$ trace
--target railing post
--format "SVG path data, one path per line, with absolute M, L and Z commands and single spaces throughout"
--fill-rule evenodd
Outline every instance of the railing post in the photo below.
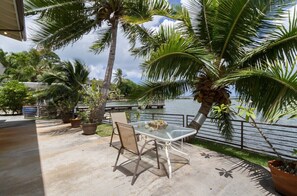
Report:
M 188 126 L 188 115 L 186 115 L 186 126 Z
M 152 120 L 155 120 L 155 115 L 156 114 L 152 113 Z
M 245 122 L 241 121 L 241 149 L 243 149 L 243 139 L 244 141 L 243 132 L 243 128 L 244 124 L 243 123 Z
M 183 123 L 183 127 L 185 127 L 185 115 L 182 115 Z

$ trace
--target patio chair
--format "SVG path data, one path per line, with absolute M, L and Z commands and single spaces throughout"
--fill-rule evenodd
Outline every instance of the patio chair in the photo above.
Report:
M 158 150 L 156 140 L 151 140 L 145 141 L 139 152 L 139 144 L 137 143 L 137 139 L 134 128 L 133 126 L 127 124 L 116 122 L 117 129 L 119 133 L 121 144 L 121 148 L 119 149 L 113 172 L 114 171 L 117 170 L 116 169 L 120 154 L 121 154 L 122 150 L 126 150 L 133 154 L 138 156 L 135 169 L 133 174 L 133 178 L 131 184 L 132 185 L 133 185 L 136 179 L 136 175 L 137 171 L 141 158 L 141 156 L 150 151 L 155 150 L 157 159 L 158 169 L 160 169 Z M 151 148 L 145 148 L 150 142 L 154 142 Z
M 118 122 L 127 124 L 128 123 L 127 119 L 126 114 L 125 112 L 114 112 L 116 113 L 111 113 L 112 125 L 113 129 L 110 141 L 110 146 L 112 146 L 118 149 L 119 149 L 120 142 L 112 143 L 113 139 L 114 134 L 115 135 L 118 135 L 117 127 L 115 123 Z

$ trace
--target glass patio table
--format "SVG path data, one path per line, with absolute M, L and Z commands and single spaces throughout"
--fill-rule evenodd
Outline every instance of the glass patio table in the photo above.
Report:
M 177 141 L 192 135 L 196 134 L 196 130 L 191 128 L 187 128 L 175 125 L 169 124 L 166 128 L 154 130 L 147 125 L 148 122 L 144 121 L 141 121 L 137 122 L 130 123 L 134 128 L 136 133 L 156 139 L 165 143 L 164 145 L 168 166 L 168 175 L 170 179 L 172 176 L 172 169 L 168 150 L 169 148 L 176 151 L 181 153 L 187 155 L 186 153 L 179 150 L 178 150 L 171 145 L 172 142 Z

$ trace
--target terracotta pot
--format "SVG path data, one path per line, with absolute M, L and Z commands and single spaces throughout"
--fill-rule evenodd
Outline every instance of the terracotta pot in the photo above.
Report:
M 95 134 L 96 132 L 97 127 L 97 123 L 84 123 L 86 124 L 82 124 L 82 126 L 83 134 L 88 135 Z
M 268 165 L 271 171 L 272 177 L 272 179 L 274 183 L 275 189 L 280 193 L 289 196 L 297 196 L 297 176 L 283 171 L 277 168 L 278 166 L 283 165 L 283 161 L 273 160 L 268 162 Z
M 81 119 L 70 119 L 71 127 L 74 128 L 80 127 L 81 121 Z
M 61 116 L 63 123 L 70 123 L 70 119 L 73 118 L 73 114 L 71 113 L 62 113 Z

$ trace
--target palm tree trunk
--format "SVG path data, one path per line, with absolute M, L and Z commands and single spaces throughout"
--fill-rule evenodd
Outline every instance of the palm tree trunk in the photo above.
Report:
M 198 112 L 195 117 L 188 126 L 188 127 L 196 129 L 197 133 L 198 133 L 199 130 L 203 124 L 206 119 L 207 116 L 210 111 L 212 106 L 212 102 L 203 101 L 201 104 L 201 106 Z
M 186 138 L 184 138 L 184 141 L 189 142 L 193 139 L 195 138 L 195 136 L 198 132 L 202 126 L 207 117 L 207 116 L 210 111 L 212 107 L 213 102 L 211 102 L 203 101 L 199 110 L 195 117 L 190 123 L 187 127 L 192 128 L 196 130 L 196 134 L 192 136 L 190 136 Z
M 111 30 L 112 34 L 112 38 L 111 42 L 110 47 L 108 62 L 106 70 L 102 88 L 101 89 L 102 99 L 99 101 L 101 102 L 98 113 L 99 115 L 99 123 L 101 123 L 103 119 L 105 111 L 106 102 L 108 97 L 109 88 L 110 88 L 112 74 L 116 51 L 117 34 L 118 24 L 118 20 L 115 20 L 114 24 L 112 26 Z

